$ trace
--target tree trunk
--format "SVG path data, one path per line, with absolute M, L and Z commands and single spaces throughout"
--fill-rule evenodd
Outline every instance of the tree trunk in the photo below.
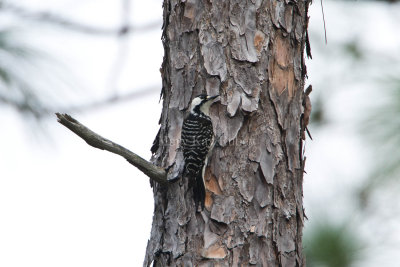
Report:
M 153 148 L 153 163 L 169 170 L 170 177 L 178 175 L 178 179 L 167 186 L 153 183 L 155 207 L 151 235 L 147 248 L 144 266 L 247 266 L 305 266 L 302 250 L 303 207 L 302 196 L 303 168 L 301 117 L 303 113 L 304 83 L 306 72 L 304 61 L 309 0 L 299 1 L 226 0 L 202 1 L 188 0 L 184 1 L 164 0 L 163 41 L 165 52 L 162 68 L 163 90 L 163 109 L 160 121 L 161 126 Z M 182 122 L 192 97 L 205 92 L 209 95 L 221 94 L 221 102 L 213 105 L 211 111 L 215 134 L 219 139 L 206 170 L 206 209 L 200 213 L 196 212 L 191 190 L 188 190 L 188 181 L 177 172 L 184 164 L 179 148 Z

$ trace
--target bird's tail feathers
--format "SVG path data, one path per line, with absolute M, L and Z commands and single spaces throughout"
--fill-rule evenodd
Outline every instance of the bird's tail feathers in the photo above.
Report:
M 198 211 L 203 211 L 205 206 L 205 194 L 206 196 L 205 186 L 203 180 L 203 178 L 200 171 L 200 173 L 199 174 L 195 176 L 195 185 L 193 188 L 193 192 L 194 200 L 197 212 Z
M 202 212 L 200 211 L 204 210 L 205 204 L 205 197 L 206 193 L 201 171 L 195 173 L 191 172 L 186 169 L 185 172 L 184 177 L 185 177 L 190 180 L 189 181 L 189 188 L 192 188 L 193 192 L 193 198 L 195 203 L 196 211 Z

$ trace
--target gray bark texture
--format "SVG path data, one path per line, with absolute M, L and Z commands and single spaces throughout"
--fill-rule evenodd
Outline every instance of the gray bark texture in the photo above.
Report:
M 144 266 L 306 266 L 302 250 L 302 232 L 304 219 L 302 193 L 304 164 L 302 135 L 305 127 L 302 126 L 305 75 L 304 52 L 307 41 L 308 10 L 309 0 L 294 1 L 290 0 L 212 0 L 165 0 L 163 5 L 164 11 L 163 40 L 165 53 L 161 71 L 163 83 L 162 95 L 163 109 L 160 121 L 160 129 L 153 147 L 153 163 L 168 170 L 169 182 L 167 186 L 152 182 L 155 206 L 151 236 L 148 242 Z M 208 95 L 221 94 L 221 101 L 211 107 L 215 136 L 219 138 L 206 169 L 206 208 L 202 213 L 196 212 L 191 189 L 188 191 L 188 181 L 182 178 L 183 157 L 179 148 L 182 123 L 192 98 L 205 91 Z

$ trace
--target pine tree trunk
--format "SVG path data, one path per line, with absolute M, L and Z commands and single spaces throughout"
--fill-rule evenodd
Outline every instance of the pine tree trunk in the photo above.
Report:
M 179 148 L 182 123 L 191 99 L 202 92 L 211 95 L 221 94 L 221 101 L 212 106 L 211 115 L 216 135 L 219 139 L 206 170 L 206 209 L 200 213 L 196 212 L 191 190 L 188 190 L 188 182 L 181 177 L 167 186 L 153 184 L 155 206 L 151 236 L 148 243 L 144 266 L 249 266 L 305 266 L 302 250 L 303 207 L 302 196 L 303 168 L 301 117 L 303 113 L 304 83 L 306 72 L 303 53 L 306 41 L 308 0 L 302 1 L 223 0 L 203 1 L 188 0 L 184 1 L 164 0 L 163 41 L 165 52 L 162 68 L 163 90 L 163 109 L 160 121 L 161 127 L 155 141 L 153 162 L 169 170 L 171 178 L 183 166 L 183 160 Z

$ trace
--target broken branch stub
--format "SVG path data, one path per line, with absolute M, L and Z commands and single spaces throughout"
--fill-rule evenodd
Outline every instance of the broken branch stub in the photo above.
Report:
M 65 114 L 56 113 L 59 122 L 84 140 L 91 146 L 99 149 L 108 151 L 115 154 L 119 155 L 126 159 L 126 160 L 145 174 L 151 179 L 161 184 L 167 184 L 167 174 L 164 169 L 154 165 L 150 162 L 146 160 L 134 153 L 120 145 L 113 142 L 99 135 L 91 130 L 69 115 Z

